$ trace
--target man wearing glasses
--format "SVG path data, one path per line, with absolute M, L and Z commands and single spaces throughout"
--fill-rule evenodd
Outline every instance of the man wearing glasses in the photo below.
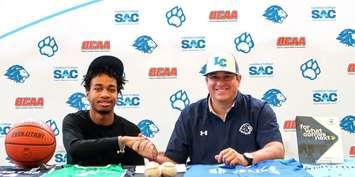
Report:
M 241 93 L 238 89 L 240 85 L 241 79 L 237 62 L 233 55 L 214 55 L 208 61 L 206 66 L 205 79 L 209 93 L 207 97 L 196 102 L 188 106 L 181 112 L 169 141 L 165 154 L 160 154 L 157 159 L 160 163 L 166 161 L 171 161 L 177 163 L 185 163 L 189 157 L 189 164 L 210 164 L 223 163 L 227 165 L 241 165 L 248 166 L 263 160 L 284 158 L 284 149 L 278 123 L 275 113 L 267 103 L 248 95 Z

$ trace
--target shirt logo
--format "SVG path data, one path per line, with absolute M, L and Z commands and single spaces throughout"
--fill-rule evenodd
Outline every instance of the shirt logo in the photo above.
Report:
M 253 128 L 249 123 L 245 123 L 241 125 L 239 129 L 239 132 L 246 135 L 250 135 L 253 129 Z
M 208 131 L 207 130 L 203 130 L 205 131 L 200 130 L 200 136 L 207 136 L 208 135 Z

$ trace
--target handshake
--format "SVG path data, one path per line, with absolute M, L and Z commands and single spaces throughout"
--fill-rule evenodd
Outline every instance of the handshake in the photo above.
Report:
M 164 163 L 160 165 L 156 162 L 152 161 L 147 164 L 146 163 L 144 174 L 145 177 L 161 177 L 159 176 L 166 177 L 175 177 L 177 173 L 176 165 L 174 163 L 170 162 L 164 162 Z

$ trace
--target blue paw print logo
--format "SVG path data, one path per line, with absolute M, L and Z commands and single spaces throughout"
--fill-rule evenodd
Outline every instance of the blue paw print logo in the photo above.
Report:
M 149 54 L 153 52 L 153 51 L 157 46 L 156 41 L 155 43 L 151 37 L 146 35 L 141 35 L 143 36 L 139 36 L 134 42 L 133 46 L 138 50 L 144 53 L 149 53 Z
M 7 76 L 7 78 L 16 82 L 17 83 L 24 83 L 27 78 L 29 78 L 30 75 L 29 74 L 24 68 L 23 66 L 19 65 L 15 65 L 11 66 L 11 67 L 7 69 L 6 73 L 3 75 Z
M 342 43 L 350 47 L 351 45 L 351 47 L 355 47 L 355 39 L 352 37 L 355 36 L 355 30 L 351 29 L 346 29 L 341 32 L 340 33 L 336 39 L 340 41 L 340 43 Z
M 345 117 L 340 121 L 340 126 L 343 130 L 348 132 L 351 133 L 355 133 L 355 116 L 349 115 Z
M 282 93 L 280 90 L 276 89 L 271 89 L 269 90 L 263 95 L 262 100 L 268 103 L 273 106 L 279 107 L 283 105 L 281 104 L 287 100 L 287 99 Z
M 143 119 L 145 120 L 140 121 L 137 126 L 138 126 L 142 134 L 147 137 L 152 138 L 156 135 L 155 134 L 159 132 L 159 129 L 152 120 L 147 119 Z
M 201 68 L 199 73 L 202 75 L 205 75 L 207 68 L 207 64 L 204 64 Z
M 175 109 L 182 111 L 186 106 L 190 104 L 190 101 L 186 92 L 187 91 L 180 90 L 178 91 L 172 95 L 170 96 L 170 100 L 172 108 Z
M 235 44 L 236 50 L 244 53 L 249 53 L 252 48 L 254 47 L 254 43 L 250 34 L 245 32 L 243 33 L 239 36 L 235 38 L 234 42 Z
M 316 60 L 312 59 L 309 60 L 301 65 L 300 68 L 303 77 L 311 80 L 315 80 L 320 73 L 321 73 L 321 71 L 318 64 Z
M 72 107 L 77 109 L 78 110 L 85 110 L 89 107 L 88 106 L 87 100 L 85 94 L 78 92 L 77 92 L 73 94 L 69 97 L 67 102 L 66 103 L 70 105 Z
M 48 120 L 45 122 L 52 130 L 55 136 L 58 136 L 60 132 L 59 133 L 59 129 L 55 121 L 51 119 L 49 120 Z
M 44 55 L 48 57 L 52 57 L 55 53 L 56 52 L 58 51 L 58 47 L 56 42 L 54 38 L 54 37 L 47 36 L 47 37 L 43 39 L 38 43 L 38 47 L 41 54 L 42 55 Z
M 180 27 L 183 23 L 184 22 L 186 21 L 186 18 L 182 9 L 183 8 L 181 8 L 177 6 L 176 6 L 170 10 L 166 12 L 166 17 L 168 24 L 176 27 Z
M 288 15 L 287 15 L 286 11 L 283 10 L 280 6 L 276 5 L 271 5 L 273 6 L 268 7 L 265 11 L 263 15 L 266 19 L 271 21 L 275 23 L 283 23 L 285 19 L 286 19 Z

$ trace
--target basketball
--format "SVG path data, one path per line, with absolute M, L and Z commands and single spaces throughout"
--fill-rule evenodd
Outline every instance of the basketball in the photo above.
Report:
M 9 131 L 5 138 L 5 146 L 6 152 L 12 162 L 21 167 L 26 168 L 32 168 L 37 167 L 48 162 L 52 157 L 55 151 L 56 145 L 55 135 L 54 134 L 50 127 L 43 123 L 33 122 L 22 122 L 24 123 L 15 124 Z

